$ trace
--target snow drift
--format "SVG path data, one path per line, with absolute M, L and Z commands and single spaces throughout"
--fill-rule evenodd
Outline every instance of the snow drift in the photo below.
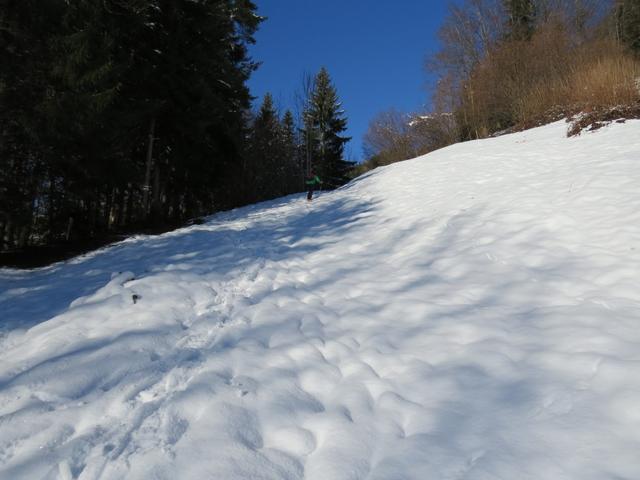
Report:
M 309 204 L 299 195 L 214 216 L 206 223 L 155 237 L 138 237 L 68 262 L 33 271 L 0 270 L 0 479 L 419 479 L 640 479 L 640 121 L 631 121 L 568 140 L 563 122 L 504 137 L 455 145 L 430 155 L 377 170 Z

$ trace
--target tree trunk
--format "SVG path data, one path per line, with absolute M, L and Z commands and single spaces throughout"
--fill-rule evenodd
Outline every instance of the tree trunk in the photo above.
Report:
M 113 203 L 113 197 L 114 193 L 113 188 L 107 186 L 105 189 L 104 198 L 104 207 L 101 213 L 101 227 L 106 231 L 108 231 L 110 226 L 110 221 L 111 211 Z
M 160 202 L 161 198 L 160 177 L 160 167 L 159 162 L 156 162 L 156 167 L 154 170 L 154 179 L 152 201 L 152 216 L 154 222 L 160 222 Z
M 14 247 L 13 236 L 13 223 L 11 219 L 12 218 L 8 218 L 6 223 L 5 230 L 5 241 L 6 249 L 8 250 L 13 248 Z
M 30 228 L 29 224 L 28 224 L 21 227 L 17 238 L 17 246 L 21 249 L 27 247 L 30 232 Z
M 120 224 L 122 218 L 124 203 L 124 188 L 115 188 L 114 191 L 114 195 L 113 208 L 112 215 L 110 219 L 110 224 L 111 228 L 117 228 Z
M 181 212 L 181 196 L 178 192 L 174 192 L 173 197 L 173 208 L 172 215 L 175 222 L 177 222 L 180 220 Z
M 143 200 L 142 204 L 143 214 L 143 218 L 147 217 L 149 207 L 148 203 L 149 199 L 149 195 L 152 165 L 153 161 L 153 148 L 155 137 L 155 130 L 156 120 L 154 116 L 150 122 L 148 138 L 148 146 L 146 158 L 146 167 L 144 184 L 143 189 Z
M 50 169 L 48 173 L 49 179 L 49 186 L 47 212 L 48 229 L 46 241 L 48 243 L 52 243 L 54 234 L 54 193 L 55 189 L 53 176 Z
M 133 218 L 133 198 L 134 196 L 133 187 L 131 183 L 128 184 L 127 193 L 126 216 L 124 219 L 124 224 L 127 226 L 131 225 Z
M 123 227 L 126 222 L 126 216 L 128 193 L 126 188 L 121 188 L 120 193 L 119 202 L 118 219 L 117 223 L 118 227 Z
M 0 221 L 0 251 L 4 251 L 5 247 L 5 233 L 7 220 L 8 219 L 4 218 Z
M 74 222 L 73 217 L 69 217 L 66 231 L 65 238 L 67 242 L 70 240 L 73 224 Z
M 91 237 L 95 236 L 100 229 L 99 221 L 101 217 L 100 214 L 100 195 L 90 203 L 91 209 L 91 222 L 92 226 L 89 235 Z

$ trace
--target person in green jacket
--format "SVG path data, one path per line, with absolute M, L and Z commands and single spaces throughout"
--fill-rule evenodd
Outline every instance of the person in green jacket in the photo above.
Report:
M 316 185 L 321 185 L 321 181 L 319 177 L 312 171 L 311 171 L 306 181 L 306 184 L 308 188 L 307 199 L 309 201 L 311 201 L 313 196 L 314 188 L 315 190 Z

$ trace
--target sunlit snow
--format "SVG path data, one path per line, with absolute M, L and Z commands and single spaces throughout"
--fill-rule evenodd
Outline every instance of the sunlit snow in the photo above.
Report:
M 0 270 L 0 479 L 253 479 L 366 480 L 523 479 L 628 480 L 640 478 L 640 121 L 631 121 L 569 139 L 563 122 L 512 135 L 455 145 L 423 157 L 376 170 L 335 192 L 323 193 L 309 204 L 302 194 L 210 217 L 208 223 L 153 237 L 138 237 L 69 262 L 34 271 Z

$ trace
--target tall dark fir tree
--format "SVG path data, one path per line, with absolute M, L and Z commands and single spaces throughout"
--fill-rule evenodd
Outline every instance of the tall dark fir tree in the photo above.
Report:
M 347 129 L 347 120 L 336 90 L 327 71 L 323 66 L 315 78 L 313 89 L 308 100 L 304 115 L 304 123 L 303 136 L 310 161 L 309 167 L 315 170 L 328 185 L 340 186 L 348 181 L 348 173 L 354 163 L 344 160 L 344 146 L 351 138 L 342 135 Z
M 283 116 L 280 129 L 281 143 L 284 155 L 284 162 L 283 166 L 284 172 L 282 180 L 284 181 L 283 187 L 286 194 L 300 191 L 304 186 L 304 167 L 299 154 L 298 135 L 297 137 L 296 126 L 293 113 L 288 109 Z
M 244 112 L 250 108 L 251 95 L 245 82 L 257 66 L 248 55 L 248 47 L 261 21 L 251 0 L 74 0 L 4 0 L 0 2 L 0 214 L 0 250 L 30 243 L 54 242 L 72 237 L 79 240 L 138 227 L 143 223 L 167 224 L 243 202 L 240 194 L 242 145 L 247 126 Z
M 55 142 L 48 133 L 49 113 L 47 105 L 54 96 L 57 88 L 51 74 L 55 64 L 53 40 L 59 27 L 65 6 L 64 0 L 3 0 L 0 4 L 0 250 L 26 245 L 32 236 L 42 241 L 50 238 L 45 219 L 48 215 L 45 200 L 51 191 L 48 181 Z
M 267 93 L 253 123 L 250 139 L 250 158 L 248 163 L 249 171 L 247 176 L 252 194 L 248 200 L 255 201 L 276 197 L 281 194 L 279 186 L 281 181 L 283 158 L 284 151 L 281 144 L 280 121 L 274 106 L 271 94 Z

